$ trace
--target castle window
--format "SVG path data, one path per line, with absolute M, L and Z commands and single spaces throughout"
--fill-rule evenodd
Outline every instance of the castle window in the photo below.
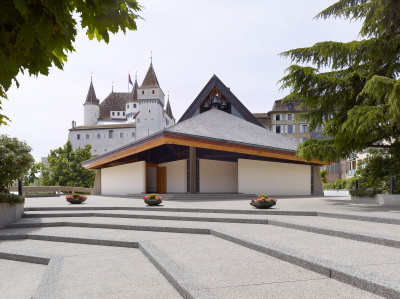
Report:
M 123 138 L 123 133 L 120 133 L 120 138 Z
M 169 121 L 167 117 L 166 120 L 166 125 L 169 125 Z
M 121 112 L 123 113 L 123 116 L 125 116 L 125 112 Z
M 150 109 L 149 112 L 150 114 Z
M 120 116 L 120 112 L 117 112 L 117 115 Z
M 86 134 L 86 139 L 89 139 L 89 134 Z
M 136 104 L 134 104 L 134 108 L 136 108 Z
M 109 138 L 112 139 L 114 137 L 113 130 L 109 130 Z
M 135 137 L 135 132 L 132 132 L 132 137 Z
M 156 93 L 154 92 L 156 91 L 152 90 L 152 94 Z
M 276 127 L 276 131 L 274 132 L 278 133 L 281 133 L 281 126 L 277 125 Z
M 115 112 L 112 112 L 112 116 L 116 115 L 115 114 Z
M 144 94 L 144 91 L 142 91 L 142 94 Z
M 97 139 L 100 139 L 100 134 L 97 134 Z
M 129 103 L 127 106 L 127 109 L 129 109 Z
M 280 114 L 276 114 L 278 115 L 275 115 L 275 119 L 276 121 L 280 121 Z
M 77 140 L 80 140 L 80 134 L 77 134 Z

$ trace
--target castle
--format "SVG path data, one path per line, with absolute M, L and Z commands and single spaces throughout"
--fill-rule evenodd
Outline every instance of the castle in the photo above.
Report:
M 160 86 L 155 73 L 152 62 L 141 86 L 138 86 L 136 77 L 132 92 L 116 92 L 112 91 L 102 103 L 97 99 L 92 80 L 89 89 L 84 106 L 84 126 L 76 126 L 76 122 L 72 120 L 72 127 L 69 131 L 68 140 L 70 140 L 74 150 L 79 147 L 84 147 L 87 143 L 92 145 L 91 152 L 93 156 L 101 155 L 108 151 L 112 150 L 152 134 L 173 125 L 175 120 L 173 116 L 169 100 L 169 95 L 165 106 L 165 95 Z

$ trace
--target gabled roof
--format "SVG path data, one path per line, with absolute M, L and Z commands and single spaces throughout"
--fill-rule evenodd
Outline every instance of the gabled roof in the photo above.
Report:
M 176 124 L 168 128 L 145 137 L 82 163 L 85 168 L 90 169 L 100 168 L 108 163 L 119 160 L 150 149 L 166 144 L 172 144 L 231 152 L 240 153 L 264 157 L 277 158 L 294 163 L 305 163 L 303 159 L 296 156 L 296 150 L 299 143 L 281 135 L 272 132 L 228 113 L 216 109 L 212 109 L 208 111 Z M 314 159 L 310 162 L 320 166 L 322 163 Z
M 178 122 L 181 122 L 190 118 L 193 117 L 206 97 L 212 90 L 215 86 L 231 104 L 240 114 L 245 120 L 258 126 L 262 127 L 262 125 L 254 116 L 240 101 L 230 90 L 229 88 L 225 86 L 223 82 L 215 75 L 214 75 L 205 86 L 183 115 Z
M 160 87 L 154 70 L 152 63 L 151 63 L 147 73 L 141 86 L 139 87 L 142 88 L 147 88 L 156 87 Z
M 94 104 L 98 105 L 99 103 L 99 101 L 96 96 L 93 84 L 91 79 L 91 81 L 90 85 L 86 99 L 85 104 Z
M 174 119 L 172 112 L 172 110 L 170 104 L 169 97 L 168 95 L 168 99 L 165 111 L 168 116 L 172 119 Z
M 295 152 L 299 143 L 291 139 L 275 133 L 260 126 L 249 122 L 231 114 L 215 109 L 210 109 L 210 110 L 181 122 L 164 130 L 164 132 L 189 136 L 219 140 L 231 143 L 243 144 L 280 150 L 286 151 Z
M 111 119 L 110 116 L 110 112 L 113 111 L 125 111 L 126 109 L 126 105 L 130 100 L 131 93 L 127 92 L 111 92 L 107 97 L 100 105 L 100 117 L 98 117 L 102 120 L 107 120 Z

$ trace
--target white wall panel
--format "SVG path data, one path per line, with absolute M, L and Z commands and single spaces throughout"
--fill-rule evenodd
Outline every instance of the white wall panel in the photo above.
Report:
M 259 194 L 264 193 L 268 195 L 280 196 L 287 195 L 311 195 L 311 166 L 305 165 L 262 161 L 239 159 L 238 161 L 238 187 L 239 193 L 252 193 Z
M 101 171 L 101 189 L 102 195 L 125 195 L 130 194 L 145 193 L 146 183 L 146 162 L 144 161 L 137 162 L 108 168 L 103 168 Z
M 200 193 L 238 193 L 238 167 L 236 162 L 230 162 L 210 160 L 200 159 L 200 165 L 199 163 L 200 173 Z

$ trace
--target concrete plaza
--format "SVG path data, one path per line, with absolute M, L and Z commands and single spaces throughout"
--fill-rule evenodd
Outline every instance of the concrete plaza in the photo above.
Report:
M 380 206 L 353 203 L 349 198 L 329 197 L 278 198 L 278 204 L 270 210 L 258 210 L 249 205 L 249 200 L 194 199 L 188 200 L 165 200 L 161 206 L 147 207 L 141 198 L 88 196 L 88 200 L 80 205 L 70 205 L 63 197 L 26 199 L 25 212 L 21 220 L 0 231 L 0 298 L 231 298 L 400 298 L 400 207 Z

